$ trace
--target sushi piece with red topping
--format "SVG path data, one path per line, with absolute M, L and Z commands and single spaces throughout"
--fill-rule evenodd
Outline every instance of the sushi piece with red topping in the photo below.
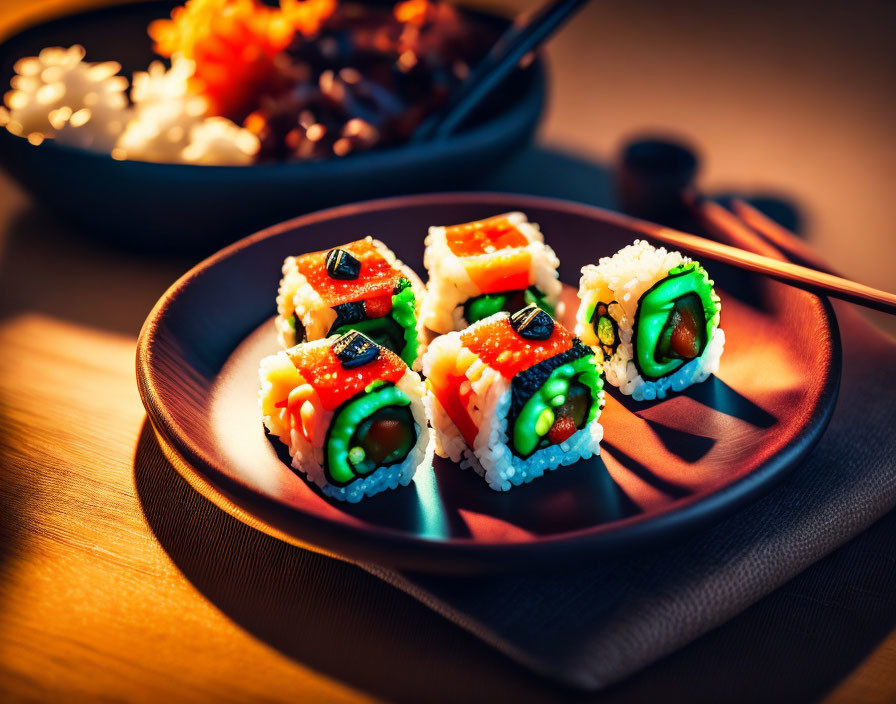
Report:
M 431 227 L 425 242 L 424 264 L 429 274 L 426 297 L 421 313 L 423 325 L 433 331 L 442 334 L 455 330 L 461 330 L 471 324 L 501 311 L 511 313 L 533 302 L 551 315 L 558 314 L 561 290 L 557 271 L 559 261 L 551 248 L 547 246 L 537 225 L 529 222 L 524 213 L 513 212 L 459 225 Z
M 593 351 L 535 304 L 511 314 L 499 312 L 464 329 L 434 339 L 422 361 L 430 395 L 428 401 L 431 422 L 436 433 L 436 453 L 477 471 L 494 490 L 504 491 L 537 478 L 545 472 L 599 454 L 602 429 L 598 421 L 603 401 L 603 385 Z
M 410 366 L 418 369 L 421 343 L 418 315 L 423 295 L 423 285 L 412 270 L 397 260 L 393 252 L 380 241 L 368 237 L 337 247 L 285 259 L 282 270 L 283 274 L 277 299 L 278 315 L 275 322 L 280 343 L 284 347 L 337 335 L 353 330 L 361 332 L 378 344 L 396 353 Z
M 260 366 L 260 403 L 265 427 L 289 448 L 293 468 L 301 472 L 327 496 L 339 500 L 355 502 L 385 490 L 408 485 L 418 468 L 431 466 L 433 451 L 432 433 L 428 426 L 423 400 L 427 390 L 419 375 L 410 369 L 399 356 L 357 331 L 350 331 L 344 335 L 300 344 L 263 359 Z

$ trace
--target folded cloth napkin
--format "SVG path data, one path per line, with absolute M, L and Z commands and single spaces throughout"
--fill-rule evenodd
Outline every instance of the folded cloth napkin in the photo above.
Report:
M 597 689 L 618 682 L 725 622 L 859 533 L 896 505 L 896 343 L 865 321 L 849 305 L 836 306 L 843 346 L 843 371 L 840 394 L 829 427 L 806 461 L 765 497 L 720 523 L 682 543 L 662 551 L 607 560 L 573 573 L 555 574 L 446 577 L 387 570 L 372 565 L 364 568 L 408 593 L 532 670 L 575 687 Z

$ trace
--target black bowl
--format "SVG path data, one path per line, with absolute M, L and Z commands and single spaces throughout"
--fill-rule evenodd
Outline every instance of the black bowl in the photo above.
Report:
M 506 83 L 494 105 L 484 107 L 481 117 L 469 127 L 443 142 L 396 147 L 329 161 L 233 167 L 203 166 L 125 161 L 47 141 L 36 147 L 0 128 L 0 164 L 29 191 L 35 200 L 87 235 L 143 249 L 205 251 L 270 224 L 321 207 L 377 196 L 441 189 L 468 188 L 531 139 L 545 104 L 544 66 L 538 60 Z M 175 3 L 145 2 L 74 14 L 26 29 L 0 44 L 0 84 L 8 87 L 15 61 L 48 46 L 83 44 L 91 61 L 119 60 L 126 75 L 146 68 L 155 57 L 145 28 L 152 19 L 167 16 Z M 498 29 L 508 24 L 506 19 L 480 13 L 469 13 Z

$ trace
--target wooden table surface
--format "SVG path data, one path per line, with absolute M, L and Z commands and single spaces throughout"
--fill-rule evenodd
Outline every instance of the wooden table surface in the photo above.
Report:
M 0 176 L 0 537 L 0 695 L 17 700 L 349 701 L 450 699 L 543 701 L 564 698 L 636 702 L 667 679 L 670 693 L 682 672 L 699 671 L 700 653 L 715 648 L 712 634 L 609 696 L 579 697 L 552 688 L 410 598 L 353 567 L 287 546 L 247 528 L 194 493 L 163 458 L 147 427 L 134 380 L 135 335 L 154 301 L 192 261 L 137 257 L 78 240 L 28 199 L 6 176 Z M 711 156 L 708 184 L 786 190 L 809 215 L 809 230 L 820 250 L 844 263 L 841 269 L 874 285 L 895 288 L 890 256 L 865 261 L 853 250 L 893 252 L 887 207 L 894 170 L 893 91 L 877 93 L 896 73 L 893 63 L 875 65 L 881 34 L 870 19 L 853 31 L 838 33 L 831 27 L 857 18 L 844 8 L 823 16 L 793 48 L 779 46 L 785 30 L 768 32 L 748 14 L 727 25 L 708 3 L 693 2 L 693 23 L 678 18 L 676 41 L 668 45 L 658 29 L 669 17 L 637 10 L 596 4 L 553 45 L 555 88 L 543 139 L 606 161 L 622 134 L 650 124 L 667 125 L 695 136 Z M 859 667 L 838 677 L 826 693 L 826 702 L 896 701 L 896 631 L 869 648 Z M 772 122 L 767 110 L 737 112 L 746 105 L 742 91 L 717 85 L 719 106 L 707 114 L 668 90 L 668 82 L 683 69 L 704 86 L 726 66 L 753 90 L 753 102 L 777 94 L 779 119 Z M 788 95 L 786 85 L 768 85 L 770 46 L 774 66 L 783 62 L 808 81 L 809 95 Z M 7 26 L 29 13 L 49 11 L 72 2 L 15 3 L 1 0 L 0 19 Z M 735 47 L 763 54 L 752 74 L 714 31 L 729 26 Z M 583 97 L 573 89 L 591 62 L 616 69 L 594 80 L 594 94 Z M 816 114 L 815 90 L 825 84 L 838 105 Z M 621 37 L 634 35 L 655 49 L 639 57 Z M 838 107 L 841 88 L 853 101 L 849 129 Z M 840 48 L 863 45 L 867 53 L 836 61 Z M 814 69 L 792 56 L 817 47 Z M 733 125 L 749 127 L 745 141 L 731 142 Z M 849 245 L 838 235 L 847 221 L 856 229 Z M 679 50 L 687 41 L 706 43 L 705 52 Z M 774 10 L 776 20 L 786 23 L 795 9 Z M 863 72 L 859 87 L 848 80 L 849 69 Z M 641 81 L 637 96 L 629 87 L 635 75 Z M 847 174 L 829 169 L 848 161 Z M 834 36 L 837 52 L 822 50 Z

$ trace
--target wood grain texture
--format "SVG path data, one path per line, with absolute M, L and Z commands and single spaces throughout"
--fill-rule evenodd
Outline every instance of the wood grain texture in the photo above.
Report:
M 39 314 L 22 314 L 0 322 L 0 509 L 0 697 L 12 701 L 274 701 L 279 702 L 496 701 L 508 695 L 520 702 L 552 701 L 562 694 L 422 605 L 359 568 L 282 543 L 230 517 L 194 491 L 165 458 L 145 420 L 133 377 L 134 338 L 74 325 Z
M 59 697 L 157 700 L 176 692 L 178 699 L 235 701 L 262 700 L 297 691 L 310 701 L 366 701 L 346 686 L 322 676 L 312 676 L 306 668 L 249 635 L 207 601 L 181 573 L 150 530 L 136 493 L 133 462 L 144 415 L 133 382 L 133 340 L 128 337 L 86 330 L 40 316 L 26 315 L 5 322 L 0 330 L 0 455 L 6 471 L 0 488 L 3 530 L 0 569 L 0 679 L 9 695 L 46 699 Z
M 180 701 L 237 700 L 326 701 L 414 700 L 413 686 L 443 701 L 555 701 L 573 694 L 552 690 L 406 596 L 352 567 L 283 546 L 227 517 L 189 489 L 165 461 L 145 429 L 133 375 L 133 350 L 139 326 L 153 301 L 191 262 L 142 261 L 72 240 L 0 174 L 0 699 L 27 701 Z M 880 19 L 881 2 L 820 4 L 785 2 L 756 13 L 750 3 L 636 3 L 612 7 L 595 2 L 551 44 L 554 90 L 545 135 L 551 142 L 606 160 L 622 136 L 644 126 L 675 127 L 697 138 L 710 158 L 707 187 L 739 186 L 784 192 L 806 206 L 816 246 L 848 276 L 885 288 L 894 287 L 892 256 L 866 257 L 890 242 L 893 114 L 891 24 Z M 750 655 L 749 643 L 732 655 L 725 633 L 760 637 L 770 622 L 750 612 L 596 701 L 673 701 L 673 692 L 698 691 L 708 666 L 730 657 L 729 674 L 734 678 Z M 830 704 L 896 701 L 896 634 L 891 634 L 844 680 L 826 699 Z M 0 0 L 0 34 L 36 16 L 109 0 Z M 521 0 L 489 2 L 513 10 L 528 4 Z M 654 48 L 648 52 L 630 38 L 637 35 Z M 713 110 L 706 107 L 707 86 L 712 86 Z M 405 674 L 396 671 L 403 661 L 413 663 Z
M 824 699 L 822 704 L 880 704 L 892 702 L 894 698 L 894 663 L 896 663 L 896 632 L 889 635 L 877 648 L 873 654 L 856 669 L 854 673 Z

